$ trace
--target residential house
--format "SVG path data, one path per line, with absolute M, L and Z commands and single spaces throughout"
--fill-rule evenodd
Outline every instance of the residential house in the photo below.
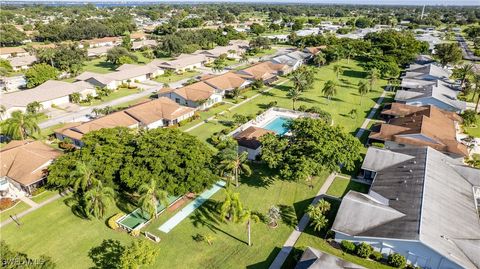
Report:
M 85 81 L 93 85 L 104 88 L 113 89 L 111 90 L 117 89 L 120 85 L 129 83 L 130 82 L 142 82 L 163 74 L 163 70 L 151 63 L 146 65 L 126 64 L 121 66 L 116 69 L 117 71 L 105 74 L 102 74 L 90 72 L 84 72 L 76 77 L 74 78 L 78 81 Z
M 97 47 L 89 48 L 87 50 L 87 56 L 91 58 L 98 58 L 104 56 L 106 56 L 108 51 L 109 50 L 113 48 L 112 46 L 99 46 L 101 47 Z
M 267 62 L 262 62 L 237 72 L 240 76 L 251 81 L 260 80 L 267 84 L 269 84 L 277 80 L 279 76 L 288 73 L 288 65 L 282 64 L 274 63 L 270 61 L 265 61 Z
M 100 47 L 105 46 L 110 47 L 119 45 L 121 42 L 121 38 L 119 37 L 105 37 L 101 38 L 97 38 L 89 40 L 83 40 L 79 46 L 83 48 L 84 46 L 88 48 Z
M 234 135 L 234 139 L 238 142 L 238 152 L 248 152 L 248 160 L 254 160 L 260 155 L 261 151 L 261 143 L 260 138 L 264 135 L 269 133 L 271 134 L 275 134 L 275 132 L 270 130 L 254 126 L 250 126 L 244 130 Z
M 3 59 L 7 59 L 13 57 L 21 57 L 28 56 L 29 54 L 26 50 L 20 47 L 0 47 L 0 58 Z
M 426 64 L 412 64 L 407 70 L 406 68 L 406 73 L 401 77 L 403 78 L 421 80 L 434 81 L 439 80 L 448 81 L 452 73 L 450 70 L 443 68 L 439 66 L 435 63 L 430 63 Z
M 105 128 L 125 127 L 130 128 L 136 128 L 140 127 L 150 129 L 174 125 L 193 116 L 195 109 L 179 105 L 173 101 L 165 97 L 161 97 L 151 101 L 144 102 L 121 111 L 116 112 L 84 123 L 70 123 L 55 131 L 55 136 L 61 140 L 68 138 L 73 141 L 74 145 L 79 147 L 83 146 L 82 137 L 87 133 Z
M 323 50 L 327 48 L 327 46 L 318 46 L 316 47 L 306 47 L 303 51 L 307 53 L 310 53 L 311 55 L 315 55 L 322 51 Z
M 133 40 L 138 41 L 146 40 L 147 38 L 147 34 L 143 32 L 139 31 L 138 32 L 134 32 L 130 34 L 130 38 Z
M 31 66 L 37 61 L 37 57 L 33 55 L 29 55 L 25 56 L 17 57 L 12 57 L 8 59 L 8 60 L 14 71 L 26 70 L 27 69 Z
M 288 35 L 284 34 L 279 34 L 275 35 L 271 35 L 265 36 L 274 42 L 280 43 L 287 42 L 289 40 Z
M 209 61 L 205 55 L 201 54 L 183 54 L 179 56 L 174 60 L 168 61 L 161 61 L 157 59 L 152 61 L 151 64 L 154 64 L 159 67 L 167 70 L 171 70 L 177 73 L 181 73 L 187 71 L 196 69 L 201 67 Z
M 216 103 L 222 102 L 222 93 L 203 81 L 201 81 L 190 85 L 175 89 L 165 89 L 159 92 L 159 96 L 164 96 L 169 98 L 173 100 L 177 103 L 184 106 L 193 107 L 202 110 L 210 107 Z
M 19 75 L 17 76 L 13 76 L 9 77 L 5 76 L 0 78 L 0 90 L 6 92 L 11 92 L 20 90 L 21 88 L 25 88 L 27 82 L 26 81 L 25 77 L 23 75 Z
M 292 52 L 274 57 L 271 61 L 276 64 L 282 64 L 287 66 L 288 68 L 286 72 L 287 73 L 297 70 L 300 66 L 307 62 L 312 56 L 312 54 L 300 51 L 294 51 Z
M 220 57 L 221 55 L 225 55 L 229 58 L 236 59 L 240 59 L 242 54 L 245 53 L 249 46 L 249 45 L 246 41 L 242 40 L 233 40 L 235 41 L 231 41 L 229 45 L 225 46 L 218 46 L 213 49 L 209 50 L 205 50 L 194 53 L 197 54 L 202 54 L 209 58 L 215 59 Z
M 416 107 L 399 103 L 393 103 L 383 110 L 381 114 L 390 118 L 386 123 L 373 126 L 373 129 L 369 136 L 369 142 L 381 142 L 385 143 L 385 147 L 390 149 L 410 147 L 429 146 L 435 149 L 443 152 L 455 158 L 463 158 L 469 155 L 467 147 L 457 140 L 458 123 L 462 123 L 462 118 L 453 112 L 442 110 L 432 105 Z
M 364 269 L 365 267 L 346 261 L 341 258 L 321 251 L 317 249 L 311 247 L 307 247 L 300 258 L 300 259 L 294 269 Z
M 444 110 L 453 111 L 459 113 L 466 109 L 466 102 L 458 100 L 456 96 L 460 93 L 455 89 L 448 83 L 436 80 L 434 85 L 427 85 L 423 87 L 419 88 L 413 88 L 406 90 L 397 90 L 395 97 L 395 101 L 406 104 L 416 106 L 433 105 Z
M 139 50 L 145 48 L 151 48 L 157 46 L 158 44 L 156 40 L 141 40 L 139 41 L 133 41 L 132 44 L 132 49 L 135 50 Z
M 408 263 L 423 268 L 453 269 L 458 268 L 476 269 L 480 267 L 480 224 L 477 201 L 480 197 L 480 170 L 463 165 L 460 161 L 453 159 L 430 147 L 408 148 L 389 150 L 369 147 L 362 168 L 366 176 L 374 180 L 368 194 L 350 191 L 343 198 L 332 227 L 337 242 L 347 240 L 355 242 L 366 242 L 386 256 L 392 253 L 398 253 L 406 257 Z
M 61 151 L 55 149 L 46 145 L 40 141 L 29 141 L 12 141 L 0 149 L 0 158 L 2 162 L 0 169 L 0 196 L 4 197 L 15 194 L 14 188 L 21 190 L 29 194 L 38 187 L 44 184 L 46 179 L 46 170 L 53 160 L 61 155 Z
M 61 81 L 49 80 L 44 83 L 32 89 L 18 91 L 10 93 L 2 94 L 1 93 L 0 104 L 6 107 L 6 112 L 4 117 L 9 118 L 12 112 L 17 110 L 26 111 L 27 105 L 35 101 L 40 103 L 44 109 L 54 106 L 61 106 L 70 103 L 70 95 L 73 93 L 80 93 L 81 98 L 85 98 L 89 95 L 96 96 L 96 91 L 94 86 L 88 83 L 81 81 L 72 83 Z
M 242 89 L 249 85 L 251 82 L 243 78 L 239 75 L 234 72 L 228 72 L 221 75 L 216 76 L 203 80 L 204 82 L 222 93 L 223 96 L 226 92 L 229 92 L 237 88 Z

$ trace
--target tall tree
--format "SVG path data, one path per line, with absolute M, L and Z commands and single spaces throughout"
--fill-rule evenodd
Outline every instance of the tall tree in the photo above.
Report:
M 337 93 L 337 86 L 335 82 L 331 80 L 328 80 L 325 84 L 323 88 L 322 87 L 322 92 L 328 99 L 330 101 L 332 96 L 335 96 Z
M 91 163 L 87 163 L 82 161 L 77 161 L 75 168 L 71 173 L 70 177 L 72 181 L 72 186 L 75 191 L 81 191 L 85 192 L 91 189 L 94 184 L 98 184 L 98 179 L 96 178 L 95 171 L 92 166 Z
M 314 57 L 314 63 L 318 65 L 319 67 L 325 64 L 326 62 L 326 58 L 324 53 L 322 52 L 318 52 Z
M 461 80 L 461 85 L 459 86 L 464 87 L 465 85 L 465 83 L 468 77 L 472 76 L 474 74 L 473 70 L 474 66 L 473 64 L 465 64 L 461 66 L 454 69 L 453 72 L 452 77 L 456 78 Z
M 143 240 L 134 240 L 129 247 L 126 247 L 122 254 L 120 258 L 120 263 L 119 268 L 124 269 L 137 269 L 144 265 L 151 265 L 155 262 L 155 258 L 157 257 L 159 252 L 157 248 L 150 242 Z
M 239 193 L 234 193 L 232 189 L 228 187 L 227 187 L 224 191 L 225 198 L 221 205 L 220 210 L 220 216 L 222 220 L 228 219 L 226 220 L 233 222 L 237 222 L 240 218 L 243 211 L 243 206 L 241 201 L 240 200 Z
M 360 105 L 362 105 L 362 101 L 364 96 L 369 92 L 369 88 L 366 82 L 364 81 L 359 81 L 358 86 L 358 92 L 361 97 L 360 100 Z
M 260 221 L 260 219 L 258 215 L 253 213 L 251 210 L 245 209 L 241 214 L 240 218 L 240 222 L 245 223 L 246 223 L 247 227 L 248 245 L 249 246 L 251 246 L 251 229 L 252 223 L 255 223 Z
M 378 69 L 374 68 L 370 70 L 367 77 L 369 81 L 370 86 L 370 90 L 373 91 L 375 84 L 379 78 L 379 73 Z
M 288 91 L 286 96 L 292 100 L 292 109 L 295 110 L 295 104 L 300 97 L 302 93 L 297 87 L 291 87 Z
M 248 157 L 248 153 L 246 152 L 238 153 L 237 149 L 230 151 L 230 154 L 225 154 L 223 161 L 222 159 L 219 165 L 222 171 L 228 171 L 232 174 L 235 181 L 235 184 L 238 188 L 239 184 L 239 178 L 240 174 L 244 174 L 248 176 L 251 174 L 251 169 L 247 163 Z
M 480 101 L 480 74 L 475 74 L 474 76 L 473 83 L 475 84 L 473 97 L 472 100 L 474 100 L 475 96 L 476 95 L 477 95 L 477 99 L 475 108 L 475 112 L 479 113 L 478 112 L 478 108 Z
M 167 198 L 168 196 L 167 192 L 163 191 L 158 188 L 158 184 L 156 180 L 151 179 L 149 183 L 144 183 L 146 184 L 141 185 L 138 191 L 140 195 L 139 204 L 142 211 L 148 214 L 150 218 L 157 218 L 157 209 L 159 204 L 160 204 L 166 207 L 168 206 L 168 202 Z
M 57 78 L 58 74 L 58 70 L 55 68 L 51 66 L 44 63 L 40 63 L 42 64 L 36 64 L 34 65 L 26 71 L 25 76 L 27 82 L 26 86 L 29 88 L 32 88 L 44 83 L 48 80 L 55 79 Z
M 114 192 L 112 188 L 103 186 L 102 181 L 96 181 L 93 187 L 84 194 L 85 204 L 85 211 L 88 216 L 92 216 L 96 218 L 103 218 L 109 205 L 113 202 Z
M 435 45 L 435 55 L 442 65 L 445 66 L 448 64 L 455 64 L 461 61 L 462 57 L 462 52 L 457 42 L 454 43 L 443 43 Z
M 335 64 L 333 67 L 333 70 L 336 76 L 337 80 L 339 79 L 339 74 L 342 73 L 343 69 L 342 68 L 339 64 Z
M 36 101 L 30 102 L 32 103 L 27 104 L 26 108 L 26 112 L 30 114 L 35 114 L 39 112 L 43 107 L 43 106 L 40 102 Z
M 15 111 L 11 113 L 11 117 L 6 120 L 2 123 L 2 128 L 5 134 L 10 137 L 14 139 L 18 139 L 25 140 L 27 136 L 31 136 L 39 133 L 40 129 L 38 125 L 38 115 L 36 114 L 23 113 L 22 111 Z

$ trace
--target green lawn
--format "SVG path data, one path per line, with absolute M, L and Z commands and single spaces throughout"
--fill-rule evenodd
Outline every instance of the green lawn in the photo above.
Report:
M 276 51 L 276 49 L 272 48 L 271 49 L 267 49 L 263 50 L 258 53 L 257 52 L 254 56 L 258 57 L 262 57 L 274 54 Z
M 8 209 L 4 211 L 0 212 L 0 221 L 3 221 L 9 218 L 10 215 L 15 215 L 20 213 L 30 208 L 30 206 L 22 201 L 19 201 L 15 206 Z M 2 230 L 2 237 L 5 235 Z
M 476 126 L 470 127 L 464 127 L 464 132 L 470 135 L 475 137 L 480 138 L 480 116 L 478 113 L 476 117 L 477 118 L 477 122 Z
M 252 236 L 253 246 L 249 247 L 245 244 L 246 236 L 245 225 L 239 224 L 218 222 L 218 213 L 213 209 L 217 202 L 223 200 L 223 191 L 218 192 L 203 206 L 182 222 L 167 235 L 156 230 L 168 215 L 162 216 L 150 224 L 146 229 L 160 236 L 162 240 L 157 246 L 161 252 L 152 268 L 176 268 L 181 254 L 182 267 L 190 268 L 264 268 L 269 265 L 292 230 L 294 225 L 326 178 L 327 173 L 314 180 L 315 188 L 311 190 L 305 182 L 293 182 L 281 180 L 272 177 L 273 171 L 256 165 L 252 177 L 243 179 L 238 191 L 245 206 L 255 211 L 265 214 L 270 206 L 277 205 L 284 211 L 285 220 L 275 230 L 262 223 L 253 224 Z M 73 264 L 81 268 L 87 268 L 93 265 L 88 256 L 88 252 L 91 248 L 99 245 L 103 239 L 114 239 L 126 244 L 133 239 L 128 234 L 111 230 L 107 227 L 104 220 L 85 220 L 76 216 L 64 203 L 65 197 L 34 211 L 20 220 L 24 223 L 19 229 L 14 223 L 2 228 L 2 238 L 15 249 L 36 257 L 43 254 L 51 256 L 57 264 L 58 268 L 67 268 Z M 197 234 L 212 234 L 215 238 L 212 246 L 194 241 L 192 237 Z M 107 217 L 121 210 L 116 207 L 108 210 Z M 132 210 L 131 206 L 124 211 Z
M 54 196 L 59 193 L 56 191 L 46 190 L 41 193 L 30 199 L 37 203 L 41 203 L 46 200 Z
M 326 194 L 337 197 L 342 197 L 346 194 L 351 190 L 358 191 L 358 192 L 367 193 L 369 188 L 369 186 L 365 184 L 359 183 L 346 178 L 336 177 L 331 185 L 327 191 Z
M 113 92 L 109 95 L 105 97 L 104 96 L 101 100 L 99 99 L 95 99 L 90 103 L 81 103 L 82 106 L 90 106 L 99 105 L 103 103 L 117 99 L 123 97 L 137 93 L 139 93 L 139 91 L 140 90 L 136 89 L 121 88 Z
M 116 67 L 115 65 L 111 63 L 106 61 L 106 57 L 100 57 L 102 58 L 97 58 L 92 60 L 86 61 L 84 64 L 83 71 L 87 71 L 92 72 L 103 74 L 109 73 L 115 71 Z
M 169 76 L 161 75 L 155 78 L 154 80 L 158 82 L 165 83 L 170 83 L 177 82 L 177 81 L 189 78 L 192 78 L 199 75 L 201 73 L 197 71 L 188 71 L 180 74 L 173 74 Z
M 362 98 L 357 92 L 357 85 L 360 80 L 365 80 L 366 73 L 364 73 L 357 62 L 343 60 L 338 63 L 343 67 L 344 71 L 337 80 L 333 70 L 333 65 L 322 67 L 316 71 L 316 80 L 313 89 L 306 92 L 301 96 L 300 100 L 296 102 L 296 107 L 303 105 L 307 107 L 318 106 L 331 114 L 335 125 L 341 126 L 347 131 L 354 134 L 362 123 L 382 92 L 382 86 L 386 85 L 386 80 L 379 80 L 376 84 L 373 91 L 370 92 Z M 287 96 L 288 89 L 292 86 L 290 81 L 282 85 L 278 85 L 268 92 L 234 109 L 229 113 L 218 117 L 219 121 L 212 121 L 193 130 L 190 132 L 205 141 L 215 132 L 228 127 L 221 122 L 229 121 L 235 113 L 246 115 L 254 115 L 261 110 L 265 109 L 266 105 L 273 101 L 277 101 L 277 106 L 290 109 L 292 108 L 292 101 Z M 338 82 L 337 95 L 329 100 L 322 95 L 321 90 L 326 80 L 334 80 Z M 352 109 L 357 109 L 357 116 L 353 118 L 348 115 Z

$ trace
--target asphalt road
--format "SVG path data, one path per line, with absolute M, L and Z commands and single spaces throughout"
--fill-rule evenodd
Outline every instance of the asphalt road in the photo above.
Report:
M 457 34 L 456 37 L 456 39 L 462 49 L 463 53 L 463 58 L 467 60 L 474 61 L 480 61 L 480 57 L 474 55 L 473 51 L 471 51 L 464 37 L 459 34 Z

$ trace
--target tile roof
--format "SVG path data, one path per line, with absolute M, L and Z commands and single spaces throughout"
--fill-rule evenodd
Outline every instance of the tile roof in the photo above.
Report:
M 227 73 L 209 78 L 203 81 L 205 82 L 211 86 L 221 90 L 227 90 L 237 88 L 243 86 L 246 81 L 246 80 L 237 74 L 233 72 L 227 72 Z
M 279 71 L 283 70 L 286 66 L 287 65 L 274 63 L 269 61 L 268 61 L 266 62 L 262 62 L 237 72 L 240 76 L 251 79 L 260 80 L 264 80 L 268 79 L 277 75 Z
M 37 57 L 33 55 L 27 55 L 29 56 L 15 57 L 9 58 L 8 60 L 10 63 L 12 67 L 16 67 L 29 66 L 33 64 L 33 63 L 37 61 Z
M 205 55 L 201 54 L 183 54 L 179 56 L 174 60 L 160 62 L 156 61 L 153 63 L 157 64 L 157 66 L 166 68 L 170 68 L 179 69 L 184 68 L 190 65 L 201 63 L 206 61 L 207 59 Z
M 22 185 L 27 186 L 40 180 L 45 176 L 45 170 L 50 162 L 62 154 L 60 151 L 46 145 L 39 141 L 12 141 L 0 150 L 1 167 L 0 168 L 0 176 L 6 176 L 11 179 L 22 184 Z
M 24 49 L 20 47 L 0 47 L 0 55 L 3 55 L 17 53 L 24 53 L 26 52 L 25 49 Z
M 368 136 L 371 139 L 396 142 L 400 144 L 407 144 L 419 146 L 429 146 L 441 151 L 453 153 L 462 156 L 468 156 L 468 151 L 466 146 L 457 141 L 456 136 L 456 132 L 455 121 L 461 121 L 461 118 L 457 116 L 453 113 L 442 110 L 434 106 L 425 106 L 421 109 L 403 104 L 397 105 L 392 105 L 393 109 L 389 109 L 384 112 L 398 117 L 390 120 L 385 124 L 381 124 L 379 132 L 373 132 Z M 412 111 L 409 113 L 405 111 L 410 109 Z M 398 114 L 394 111 L 400 111 Z
M 201 81 L 190 85 L 175 89 L 173 92 L 179 95 L 185 99 L 185 100 L 198 101 L 205 100 L 209 98 L 215 93 L 215 89 L 206 83 L 202 81 Z
M 72 83 L 61 81 L 49 80 L 44 83 L 32 89 L 13 92 L 11 93 L 1 94 L 0 103 L 8 108 L 9 107 L 24 107 L 30 103 L 35 101 L 42 102 L 59 98 L 67 96 L 75 92 L 79 92 L 88 89 L 93 89 L 94 87 L 87 83 Z
M 147 102 L 134 106 L 125 110 L 124 112 L 138 120 L 144 124 L 150 124 L 157 121 L 161 119 L 173 120 L 192 112 L 196 109 L 193 108 L 182 106 L 178 104 L 172 100 L 166 97 L 160 97 L 160 98 Z
M 248 148 L 252 149 L 256 149 L 260 147 L 261 145 L 260 138 L 264 135 L 269 133 L 271 134 L 275 134 L 275 132 L 265 129 L 259 127 L 251 126 L 239 133 L 234 137 L 237 141 L 239 145 Z

